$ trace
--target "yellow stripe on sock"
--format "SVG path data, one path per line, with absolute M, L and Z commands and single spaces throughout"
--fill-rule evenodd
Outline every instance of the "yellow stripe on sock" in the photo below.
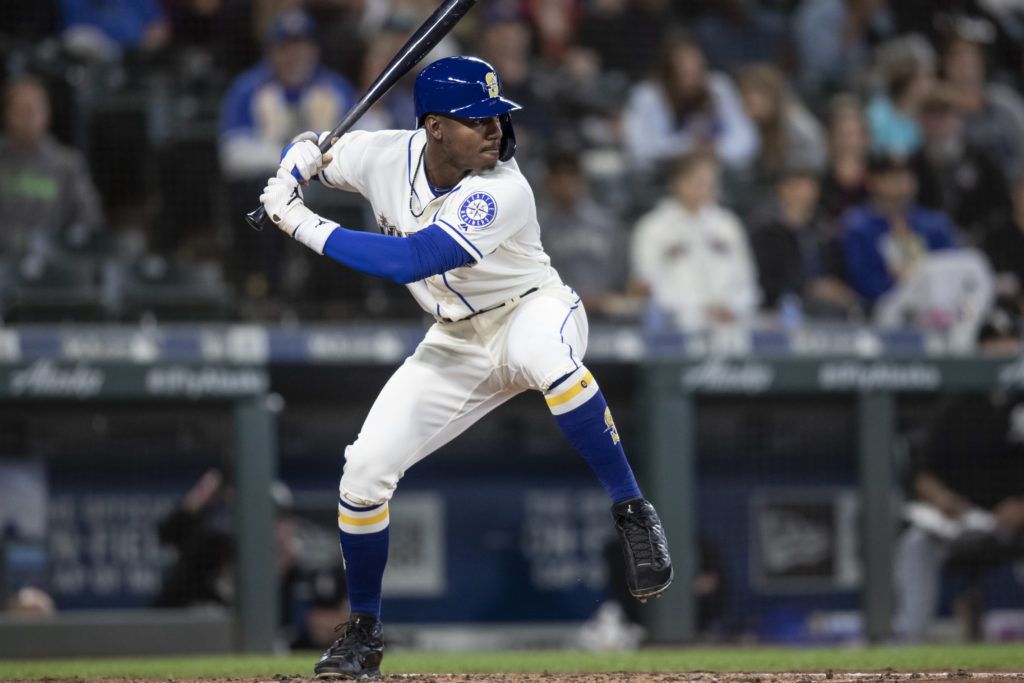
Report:
M 593 384 L 593 375 L 588 371 L 584 377 L 563 393 L 553 397 L 545 398 L 549 407 L 553 408 L 571 400 L 587 388 Z
M 339 524 L 345 524 L 353 526 L 367 526 L 378 523 L 384 520 L 388 517 L 388 510 L 386 507 L 383 511 L 371 517 L 359 518 L 349 516 L 339 512 L 338 518 Z

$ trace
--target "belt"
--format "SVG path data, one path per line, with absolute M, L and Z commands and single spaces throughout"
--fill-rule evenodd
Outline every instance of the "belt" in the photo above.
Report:
M 537 291 L 539 287 L 534 287 L 513 298 L 483 309 L 478 310 L 463 318 L 455 320 L 449 318 L 441 317 L 436 318 L 439 322 L 446 323 L 459 322 L 467 320 L 481 314 L 495 310 L 514 303 L 523 298 Z

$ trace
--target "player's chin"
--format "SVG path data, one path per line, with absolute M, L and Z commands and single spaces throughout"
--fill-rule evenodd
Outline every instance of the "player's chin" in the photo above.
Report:
M 499 159 L 499 148 L 482 150 L 479 156 L 479 164 L 478 168 L 481 170 L 489 170 L 495 167 Z

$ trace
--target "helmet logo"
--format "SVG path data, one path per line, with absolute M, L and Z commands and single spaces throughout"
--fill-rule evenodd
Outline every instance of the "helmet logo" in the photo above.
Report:
M 464 225 L 474 228 L 482 228 L 491 224 L 494 220 L 497 208 L 494 198 L 486 192 L 475 192 L 466 198 L 459 210 L 459 217 Z
M 493 70 L 486 73 L 485 79 L 488 95 L 489 97 L 494 98 L 498 97 L 500 93 L 500 88 L 497 75 Z

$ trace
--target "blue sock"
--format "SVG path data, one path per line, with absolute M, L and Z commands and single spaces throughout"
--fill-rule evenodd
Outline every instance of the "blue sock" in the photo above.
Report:
M 606 402 L 593 376 L 582 366 L 575 371 L 557 381 L 545 394 L 545 399 L 563 433 L 590 466 L 614 503 L 642 496 L 621 444 L 618 432 Z
M 381 595 L 381 584 L 388 556 L 389 538 L 389 512 L 387 503 L 371 507 L 357 507 L 340 500 L 338 520 L 340 543 L 345 562 L 345 572 L 351 612 L 368 613 L 380 619 Z

